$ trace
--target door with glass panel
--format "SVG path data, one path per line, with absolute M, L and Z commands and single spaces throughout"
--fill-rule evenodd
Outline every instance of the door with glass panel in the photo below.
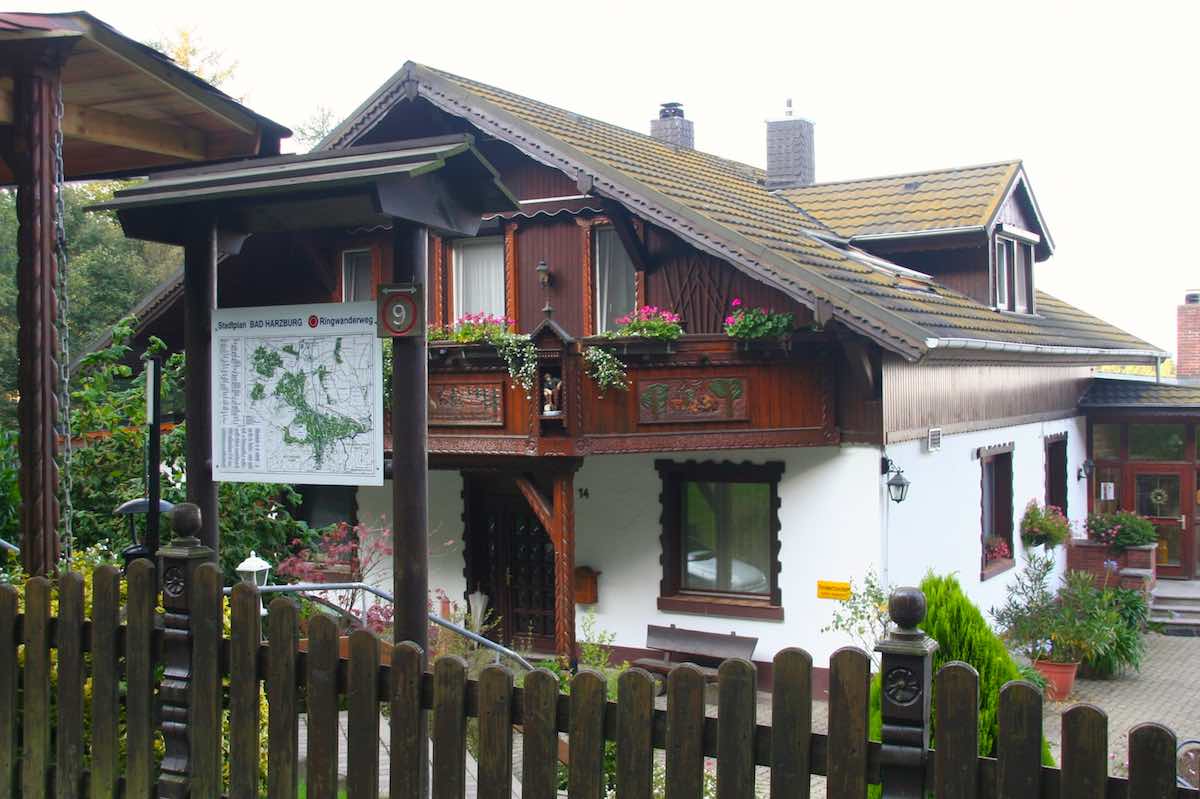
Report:
M 1154 464 L 1139 464 L 1131 467 L 1134 511 L 1153 523 L 1158 533 L 1157 572 L 1160 577 L 1192 578 L 1195 560 L 1192 519 L 1187 515 L 1191 508 L 1187 501 L 1189 490 L 1189 467 Z

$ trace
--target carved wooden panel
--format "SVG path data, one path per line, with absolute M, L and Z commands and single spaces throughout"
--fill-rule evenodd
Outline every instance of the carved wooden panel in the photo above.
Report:
M 504 382 L 498 379 L 490 382 L 454 383 L 431 384 L 429 388 L 428 421 L 431 426 L 489 426 L 502 427 L 504 423 Z
M 649 379 L 637 381 L 638 424 L 711 422 L 748 420 L 748 380 L 742 376 Z

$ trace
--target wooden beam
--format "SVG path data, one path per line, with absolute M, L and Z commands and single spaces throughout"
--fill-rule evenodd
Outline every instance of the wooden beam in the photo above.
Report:
M 551 505 L 536 487 L 531 480 L 526 477 L 516 477 L 515 481 L 518 488 L 525 498 L 533 512 L 547 532 L 555 546 L 556 550 L 559 546 L 559 531 L 556 526 L 556 519 Z
M 200 542 L 219 553 L 218 487 L 212 477 L 212 446 L 211 347 L 212 313 L 216 299 L 218 228 L 215 222 L 209 222 L 205 229 L 196 229 L 184 249 L 184 343 L 186 362 L 191 365 L 185 387 L 185 413 L 187 432 L 185 449 L 187 500 L 199 506 L 201 514 Z
M 605 201 L 604 205 L 605 211 L 617 234 L 637 271 L 642 272 L 652 269 L 653 264 L 643 242 L 634 227 L 629 213 L 624 207 L 617 203 L 610 201 Z
M 64 108 L 62 124 L 65 137 L 114 146 L 192 161 L 200 161 L 206 159 L 206 143 L 204 135 L 196 130 L 84 106 L 67 104 Z M 14 118 L 14 103 L 11 93 L 0 91 L 0 124 L 11 124 Z

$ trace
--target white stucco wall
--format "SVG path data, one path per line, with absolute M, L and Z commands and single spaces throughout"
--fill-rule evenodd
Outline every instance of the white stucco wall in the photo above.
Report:
M 429 583 L 431 594 L 440 587 L 452 600 L 461 602 L 465 591 L 463 551 L 462 491 L 463 481 L 459 472 L 434 470 L 429 472 Z M 390 480 L 380 487 L 361 487 L 358 494 L 360 522 L 374 528 L 388 528 L 392 515 L 392 485 Z M 392 575 L 390 566 L 385 569 L 378 569 L 370 577 L 370 581 L 391 591 Z
M 878 562 L 879 503 L 874 489 L 878 482 L 879 452 L 877 448 L 848 446 L 708 453 L 680 453 L 676 460 L 782 461 L 786 466 L 780 485 L 780 582 L 785 618 L 779 622 L 658 611 L 657 606 L 662 569 L 660 562 L 660 481 L 652 463 L 661 455 L 588 457 L 575 479 L 576 488 L 586 488 L 589 496 L 576 502 L 576 562 L 599 570 L 599 602 L 593 606 L 599 627 L 615 633 L 618 645 L 644 647 L 647 624 L 673 624 L 692 629 L 759 637 L 754 659 L 767 662 L 782 648 L 799 645 L 810 652 L 816 665 L 827 665 L 829 654 L 849 640 L 818 632 L 828 622 L 835 603 L 816 598 L 816 580 L 849 580 Z
M 1024 549 L 1019 539 L 1019 521 L 1029 500 L 1045 501 L 1045 436 L 1067 432 L 1068 468 L 1068 517 L 1080 529 L 1086 516 L 1086 481 L 1076 481 L 1076 472 L 1086 456 L 1086 430 L 1084 417 L 1074 418 L 944 436 L 940 452 L 926 453 L 923 440 L 889 445 L 885 451 L 913 484 L 904 504 L 885 503 L 887 567 L 892 585 L 916 585 L 931 567 L 939 573 L 956 573 L 968 593 L 986 615 L 988 609 L 1002 603 L 1007 587 L 1024 561 Z M 980 564 L 981 463 L 973 456 L 978 448 L 1012 442 L 1014 544 L 1018 567 L 981 583 L 979 578 Z M 1065 565 L 1065 550 L 1057 549 L 1060 572 Z

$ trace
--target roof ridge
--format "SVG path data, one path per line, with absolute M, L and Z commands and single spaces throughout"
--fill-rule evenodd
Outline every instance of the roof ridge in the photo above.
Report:
M 766 170 L 760 167 L 693 147 L 677 147 L 645 133 L 594 117 L 501 87 L 415 61 L 412 64 L 445 78 L 479 86 L 497 92 L 524 99 L 576 118 L 641 138 L 674 150 L 693 153 L 700 156 L 722 162 L 740 170 L 748 170 L 765 175 Z
M 895 180 L 903 178 L 971 171 L 1003 166 L 1009 167 L 1022 164 L 1022 159 L 1011 159 L 1000 161 L 956 167 L 949 167 L 892 174 L 848 179 L 838 181 L 816 182 L 810 185 L 787 188 L 782 191 L 802 191 L 810 189 L 887 180 Z

